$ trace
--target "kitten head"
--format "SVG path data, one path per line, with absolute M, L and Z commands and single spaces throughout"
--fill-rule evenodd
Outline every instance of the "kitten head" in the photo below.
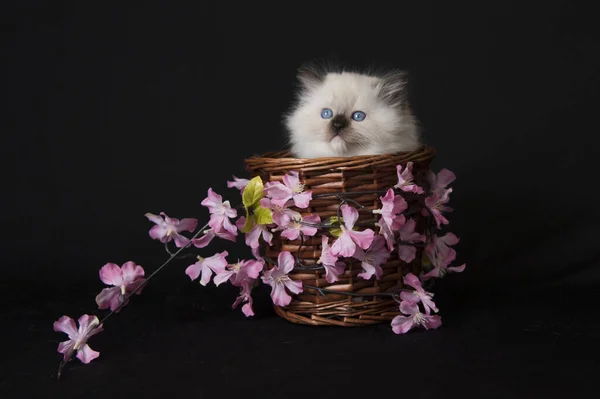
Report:
M 300 68 L 297 78 L 300 84 L 297 103 L 285 117 L 292 152 L 296 157 L 306 158 L 379 154 L 414 150 L 419 146 L 415 122 L 408 104 L 406 85 L 406 74 L 400 70 L 381 75 L 368 74 L 339 70 L 322 70 L 312 66 Z

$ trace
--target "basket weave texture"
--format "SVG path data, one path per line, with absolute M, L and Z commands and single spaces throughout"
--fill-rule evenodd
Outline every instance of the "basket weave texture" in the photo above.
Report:
M 273 306 L 278 315 L 294 323 L 314 325 L 359 326 L 391 321 L 399 313 L 397 301 L 388 296 L 368 296 L 372 294 L 397 291 L 402 288 L 402 277 L 408 273 L 420 274 L 422 249 L 418 247 L 416 259 L 408 264 L 399 259 L 395 249 L 387 262 L 381 265 L 383 272 L 381 279 L 365 280 L 356 276 L 362 271 L 361 262 L 355 259 L 343 259 L 346 264 L 346 271 L 332 284 L 325 281 L 325 270 L 293 270 L 288 276 L 294 280 L 301 280 L 305 287 L 302 293 L 292 296 L 292 302 L 286 307 Z M 244 160 L 245 168 L 252 177 L 260 176 L 263 182 L 282 181 L 283 175 L 297 170 L 302 184 L 315 195 L 326 193 L 340 193 L 357 202 L 370 211 L 382 207 L 379 198 L 384 194 L 378 193 L 359 194 L 366 191 L 388 190 L 398 182 L 397 166 L 413 162 L 414 181 L 422 187 L 427 188 L 427 172 L 436 153 L 431 147 L 423 146 L 417 151 L 383 155 L 305 159 L 293 158 L 288 151 L 270 152 Z M 309 237 L 302 242 L 298 240 L 291 241 L 275 232 L 271 247 L 262 241 L 261 249 L 266 257 L 276 262 L 280 251 L 290 251 L 306 266 L 315 265 L 321 254 L 321 234 L 332 235 L 326 230 L 321 230 L 313 237 Z M 317 214 L 324 220 L 336 215 L 341 199 L 331 196 L 322 198 L 313 198 L 308 209 L 290 208 L 304 215 Z M 416 231 L 424 235 L 425 220 L 418 208 L 422 207 L 415 194 L 400 192 L 408 204 L 416 223 Z M 358 222 L 374 219 L 373 213 L 360 209 Z M 333 291 L 354 293 L 354 295 L 327 293 L 306 286 L 313 286 Z

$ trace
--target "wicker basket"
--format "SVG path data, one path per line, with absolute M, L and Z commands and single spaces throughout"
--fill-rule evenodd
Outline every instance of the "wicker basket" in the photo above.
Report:
M 409 272 L 417 274 L 422 270 L 420 264 L 422 249 L 418 249 L 416 259 L 409 264 L 399 260 L 395 250 L 386 263 L 382 264 L 383 274 L 380 280 L 373 278 L 366 280 L 356 277 L 362 270 L 361 263 L 353 259 L 344 259 L 347 269 L 334 284 L 329 284 L 324 277 L 324 270 L 294 270 L 289 274 L 292 279 L 302 281 L 304 285 L 327 289 L 327 293 L 313 288 L 305 288 L 301 294 L 292 297 L 292 302 L 286 307 L 274 306 L 277 315 L 295 323 L 315 325 L 359 326 L 391 321 L 398 313 L 398 303 L 389 296 L 368 296 L 372 294 L 396 291 L 402 287 L 402 277 Z M 263 181 L 281 181 L 283 176 L 291 171 L 298 171 L 301 182 L 315 195 L 325 193 L 345 193 L 369 210 L 380 208 L 379 198 L 382 194 L 375 193 L 361 194 L 366 191 L 386 190 L 398 182 L 396 166 L 412 161 L 415 183 L 427 188 L 427 172 L 435 154 L 432 148 L 423 145 L 418 151 L 385 155 L 305 159 L 293 158 L 288 151 L 271 152 L 245 159 L 245 167 L 252 177 L 259 175 Z M 291 241 L 275 233 L 271 247 L 263 243 L 261 249 L 267 258 L 275 261 L 282 250 L 296 253 L 304 265 L 315 265 L 320 256 L 321 244 L 320 234 L 302 242 L 298 240 Z M 304 215 L 317 214 L 323 219 L 336 215 L 340 200 L 334 197 L 313 198 L 308 209 L 291 208 Z M 424 233 L 425 219 L 421 216 L 416 194 L 402 193 L 417 222 L 416 232 Z M 360 211 L 358 222 L 373 218 L 373 213 Z M 350 292 L 359 295 L 337 294 L 331 291 Z

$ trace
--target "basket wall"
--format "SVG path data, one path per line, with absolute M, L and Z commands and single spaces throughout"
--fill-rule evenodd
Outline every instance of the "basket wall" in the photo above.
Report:
M 301 294 L 292 295 L 292 302 L 286 307 L 274 307 L 278 315 L 292 322 L 313 325 L 359 326 L 389 321 L 398 314 L 398 303 L 390 297 L 374 297 L 367 294 L 395 291 L 402 287 L 402 277 L 409 272 L 419 274 L 422 249 L 418 249 L 416 259 L 409 264 L 398 259 L 396 249 L 391 255 L 387 263 L 382 264 L 383 276 L 379 281 L 374 276 L 368 281 L 356 276 L 362 271 L 360 260 L 344 259 L 347 265 L 345 273 L 339 276 L 339 280 L 331 284 L 325 281 L 325 270 L 294 270 L 288 275 L 295 280 L 301 280 L 303 284 L 331 290 L 358 293 L 362 296 L 352 296 L 344 294 L 324 293 L 305 287 Z M 432 148 L 423 147 L 414 152 L 362 157 L 302 159 L 293 158 L 285 151 L 267 153 L 246 159 L 245 166 L 252 177 L 259 175 L 264 182 L 281 181 L 283 176 L 291 171 L 297 171 L 306 190 L 312 190 L 313 194 L 341 192 L 346 193 L 387 189 L 394 186 L 398 180 L 396 166 L 412 161 L 415 180 L 421 187 L 426 187 L 427 172 L 435 154 Z M 306 266 L 315 265 L 321 254 L 321 233 L 332 236 L 324 230 L 305 240 L 299 253 L 300 240 L 291 241 L 275 232 L 271 247 L 261 241 L 261 252 L 276 263 L 280 251 L 295 253 Z M 312 199 L 309 209 L 292 208 L 303 215 L 318 214 L 323 220 L 336 215 L 340 200 L 334 197 Z M 424 221 L 414 194 L 402 193 L 405 199 L 414 212 L 413 218 L 417 221 L 416 231 L 424 234 Z M 380 209 L 379 197 L 384 194 L 361 194 L 350 197 L 369 210 Z M 372 213 L 359 211 L 358 223 L 375 218 Z

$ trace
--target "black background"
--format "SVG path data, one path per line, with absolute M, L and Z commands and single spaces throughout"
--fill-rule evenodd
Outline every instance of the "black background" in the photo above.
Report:
M 160 397 L 314 396 L 411 395 L 430 397 L 452 393 L 480 397 L 549 397 L 580 394 L 592 386 L 597 373 L 600 246 L 597 242 L 600 215 L 597 196 L 599 45 L 594 12 L 572 2 L 418 2 L 385 4 L 320 2 L 267 5 L 253 3 L 83 2 L 66 5 L 55 2 L 23 2 L 2 13 L 4 83 L 1 151 L 3 160 L 1 282 L 4 339 L 0 388 L 10 397 L 95 397 L 101 395 Z M 72 361 L 60 382 L 56 383 L 57 345 L 65 336 L 52 331 L 52 322 L 64 314 L 74 317 L 95 311 L 94 297 L 103 287 L 96 274 L 104 263 L 134 260 L 150 273 L 167 257 L 162 247 L 148 236 L 147 212 L 206 220 L 207 212 L 200 204 L 209 186 L 235 203 L 238 194 L 225 186 L 233 174 L 244 177 L 243 158 L 286 146 L 280 118 L 292 100 L 296 67 L 305 61 L 333 54 L 353 65 L 377 64 L 409 71 L 412 103 L 424 130 L 424 141 L 438 150 L 434 168 L 448 167 L 457 174 L 452 200 L 451 228 L 461 239 L 458 261 L 468 263 L 464 274 L 448 276 L 435 287 L 444 325 L 440 330 L 396 336 L 387 325 L 357 329 L 321 328 L 294 325 L 273 315 L 266 290 L 256 292 L 256 317 L 248 319 L 230 307 L 237 291 L 228 286 L 203 288 L 184 275 L 185 261 L 167 268 L 89 344 L 102 355 L 88 366 Z M 233 257 L 247 257 L 246 247 L 219 243 L 202 254 L 227 249 Z

